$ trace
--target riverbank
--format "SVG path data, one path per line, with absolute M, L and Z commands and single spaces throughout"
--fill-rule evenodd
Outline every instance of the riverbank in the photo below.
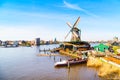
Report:
M 120 67 L 119 69 L 120 64 L 117 64 L 108 60 L 107 62 L 104 58 L 108 58 L 106 57 L 101 57 L 103 58 L 99 57 L 94 57 L 90 56 L 88 59 L 87 66 L 90 67 L 97 68 L 98 69 L 97 72 L 98 76 L 100 76 L 100 77 L 108 79 L 108 78 L 111 79 L 120 79 Z M 116 65 L 117 65 L 117 66 L 116 67 Z
M 88 50 L 90 51 L 84 51 L 88 53 L 88 56 L 87 67 L 90 67 L 97 68 L 97 75 L 103 78 L 108 79 L 108 78 L 111 79 L 119 79 L 120 77 L 120 60 L 119 60 L 113 57 L 116 56 L 114 54 L 107 51 L 106 52 L 102 52 L 93 50 Z M 67 50 L 69 51 L 60 50 L 60 54 L 63 54 L 71 57 L 78 58 L 78 57 L 81 58 L 81 55 L 80 55 L 76 53 L 72 53 L 74 52 Z M 108 60 L 106 61 L 107 57 L 108 58 L 112 60 Z M 82 54 L 82 51 L 81 52 Z M 109 58 L 110 57 L 112 58 Z

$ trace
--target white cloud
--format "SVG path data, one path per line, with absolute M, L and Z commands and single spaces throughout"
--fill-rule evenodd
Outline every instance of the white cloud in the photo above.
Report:
M 81 8 L 77 5 L 68 3 L 69 2 L 64 1 L 64 6 L 67 8 L 69 8 L 82 11 L 85 10 Z
M 98 16 L 90 12 L 85 9 L 82 8 L 76 4 L 71 4 L 65 1 L 62 3 L 64 3 L 64 7 L 71 9 L 72 9 L 84 12 L 86 14 L 94 17 L 98 17 Z

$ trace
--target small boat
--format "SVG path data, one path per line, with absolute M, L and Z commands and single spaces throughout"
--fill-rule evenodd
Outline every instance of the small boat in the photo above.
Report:
M 120 56 L 120 54 L 117 54 L 117 56 Z
M 76 58 L 74 59 L 64 60 L 60 62 L 57 62 L 53 65 L 56 67 L 65 66 L 78 64 L 82 63 L 86 63 L 87 61 L 87 59 L 84 59 Z
M 94 54 L 95 57 L 105 57 L 105 54 Z

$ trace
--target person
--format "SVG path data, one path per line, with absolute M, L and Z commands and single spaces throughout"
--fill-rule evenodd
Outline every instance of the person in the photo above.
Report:
M 40 48 L 39 51 L 40 52 L 41 52 Z
M 54 62 L 55 60 L 55 55 L 54 57 Z
M 61 63 L 61 59 L 60 57 L 60 61 Z

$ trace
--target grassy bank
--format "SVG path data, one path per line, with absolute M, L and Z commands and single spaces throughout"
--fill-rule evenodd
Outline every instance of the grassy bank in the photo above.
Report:
M 99 58 L 93 57 L 89 57 L 87 64 L 88 67 L 94 67 L 98 69 L 98 73 L 97 71 L 98 75 L 99 76 L 104 78 L 113 79 L 120 79 L 120 68 L 114 65 L 110 64 L 109 63 L 104 61 Z

